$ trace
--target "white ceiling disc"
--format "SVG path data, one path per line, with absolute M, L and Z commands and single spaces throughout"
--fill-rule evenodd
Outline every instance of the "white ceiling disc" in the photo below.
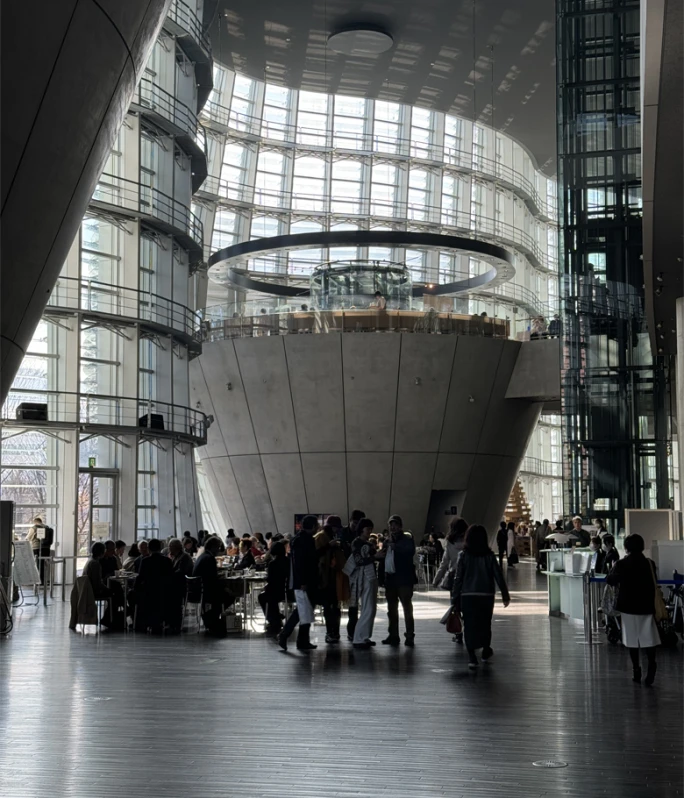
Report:
M 393 38 L 388 34 L 376 30 L 356 29 L 332 34 L 328 39 L 328 47 L 338 53 L 355 56 L 374 55 L 382 53 L 390 49 L 393 44 Z

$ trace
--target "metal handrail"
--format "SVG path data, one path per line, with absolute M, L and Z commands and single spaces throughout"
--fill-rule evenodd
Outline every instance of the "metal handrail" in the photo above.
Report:
M 427 163 L 453 167 L 503 181 L 517 189 L 534 204 L 538 211 L 548 219 L 556 219 L 556 203 L 551 203 L 539 193 L 533 182 L 522 173 L 495 159 L 488 158 L 472 152 L 442 145 L 418 143 L 404 138 L 392 139 L 372 134 L 351 134 L 265 121 L 260 118 L 236 112 L 213 101 L 208 101 L 200 113 L 209 121 L 217 123 L 229 130 L 267 140 L 301 145 L 303 149 L 313 146 L 320 151 L 346 149 L 357 152 L 378 153 L 414 158 Z M 306 136 L 323 143 L 315 144 L 298 141 Z
M 281 311 L 277 309 L 257 314 L 246 314 L 235 312 L 232 316 L 219 318 L 208 308 L 203 311 L 204 320 L 204 341 L 214 341 L 235 338 L 245 338 L 292 334 L 321 334 L 366 332 L 444 334 L 466 335 L 505 339 L 510 338 L 511 323 L 507 320 L 432 311 L 418 312 L 406 310 L 377 311 L 373 309 L 321 311 L 317 310 L 297 311 Z
M 193 38 L 204 50 L 207 57 L 211 57 L 211 43 L 207 36 L 204 34 L 202 24 L 198 17 L 192 9 L 181 0 L 173 0 L 166 16 L 190 34 Z
M 148 321 L 181 332 L 195 340 L 199 341 L 201 337 L 201 315 L 180 303 L 157 294 L 127 287 L 84 278 L 62 277 L 58 279 L 48 302 L 48 307 L 55 307 L 82 310 L 117 316 L 125 316 L 137 321 Z
M 557 462 L 546 461 L 536 457 L 524 456 L 521 466 L 520 471 L 523 472 L 546 477 L 562 477 L 562 464 Z
M 139 83 L 136 96 L 135 103 L 142 107 L 158 113 L 179 128 L 185 131 L 199 144 L 199 119 L 192 109 L 173 95 L 148 78 L 142 78 Z
M 25 398 L 29 401 L 38 401 L 47 404 L 48 422 L 58 424 L 91 425 L 124 428 L 130 433 L 131 427 L 137 430 L 149 429 L 152 414 L 162 413 L 164 421 L 164 431 L 182 435 L 201 445 L 206 442 L 207 428 L 207 417 L 203 412 L 186 406 L 173 404 L 163 401 L 132 397 L 53 390 L 23 389 L 11 389 L 3 406 L 0 424 L 34 424 L 38 427 L 46 426 L 46 422 L 24 422 L 14 418 L 17 404 Z M 140 425 L 140 419 L 146 416 L 148 420 L 147 425 Z
M 213 177 L 208 177 L 201 191 L 263 208 L 264 212 L 306 212 L 317 216 L 326 217 L 342 216 L 346 218 L 357 215 L 363 218 L 370 216 L 403 223 L 412 222 L 437 226 L 441 229 L 451 229 L 478 237 L 489 236 L 520 249 L 545 270 L 556 272 L 558 267 L 557 261 L 542 250 L 532 236 L 514 225 L 481 215 L 446 209 L 437 206 L 419 205 L 406 202 L 388 202 L 367 197 L 361 197 L 353 199 L 338 198 L 333 195 L 314 196 L 291 192 L 266 190 L 246 184 L 236 184 Z
M 92 201 L 98 201 L 158 219 L 189 236 L 201 250 L 203 243 L 203 225 L 199 218 L 184 204 L 153 187 L 129 179 L 102 172 L 92 197 Z

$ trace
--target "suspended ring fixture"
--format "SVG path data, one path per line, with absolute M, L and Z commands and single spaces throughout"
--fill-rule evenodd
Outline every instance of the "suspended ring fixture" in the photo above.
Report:
M 249 259 L 267 256 L 277 253 L 309 249 L 322 249 L 334 247 L 396 247 L 415 248 L 454 252 L 473 256 L 489 264 L 490 268 L 482 274 L 449 283 L 413 286 L 413 296 L 453 294 L 472 290 L 490 284 L 498 284 L 509 281 L 515 274 L 513 254 L 501 246 L 471 238 L 436 233 L 377 230 L 345 230 L 283 235 L 242 242 L 218 251 L 209 257 L 209 277 L 219 284 L 232 284 L 243 288 L 273 295 L 289 297 L 304 297 L 309 295 L 309 287 L 288 285 L 254 279 L 245 273 Z

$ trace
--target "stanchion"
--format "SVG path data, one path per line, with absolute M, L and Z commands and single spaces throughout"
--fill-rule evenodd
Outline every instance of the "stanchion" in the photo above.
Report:
M 584 629 L 585 644 L 591 645 L 593 641 L 592 631 L 592 606 L 591 583 L 591 574 L 586 571 L 583 575 L 583 593 L 584 605 L 583 609 Z

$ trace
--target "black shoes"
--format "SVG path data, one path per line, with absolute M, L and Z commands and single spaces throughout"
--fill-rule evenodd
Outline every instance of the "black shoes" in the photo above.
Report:
M 277 637 L 277 642 L 279 646 L 283 651 L 287 651 L 287 639 L 281 632 Z
M 356 649 L 365 650 L 369 650 L 372 646 L 372 645 L 371 641 L 366 641 L 362 643 L 353 643 L 353 647 Z
M 325 638 L 325 642 L 329 644 L 335 644 L 340 642 L 340 636 L 338 635 L 328 635 L 326 634 Z
M 641 683 L 642 673 L 641 667 L 633 667 L 633 682 L 637 683 Z
M 296 646 L 298 650 L 312 650 L 317 649 L 317 645 L 311 643 L 307 641 L 308 642 L 298 643 L 297 642 L 297 646 Z
M 415 647 L 414 636 L 407 636 L 405 640 L 405 645 L 408 647 Z
M 453 636 L 452 641 L 455 642 L 459 644 L 463 644 L 463 633 L 457 633 Z
M 483 662 L 487 662 L 493 657 L 494 653 L 491 647 L 488 647 L 483 649 L 482 654 L 482 658 Z
M 382 643 L 383 644 L 393 646 L 399 646 L 401 642 L 399 638 L 387 637 L 381 641 Z
M 649 664 L 646 677 L 644 681 L 644 684 L 649 687 L 653 685 L 655 678 L 657 667 L 656 663 Z

